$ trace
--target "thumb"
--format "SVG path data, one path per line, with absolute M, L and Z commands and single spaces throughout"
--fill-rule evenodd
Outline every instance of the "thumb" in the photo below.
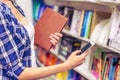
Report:
M 75 55 L 77 55 L 81 53 L 81 50 L 76 50 L 72 53 Z
M 86 51 L 80 55 L 82 55 L 82 56 L 86 57 L 87 56 L 89 52 L 87 51 Z

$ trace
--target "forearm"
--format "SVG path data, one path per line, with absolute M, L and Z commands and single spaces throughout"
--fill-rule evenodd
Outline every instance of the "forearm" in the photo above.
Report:
M 26 68 L 19 76 L 19 80 L 29 80 L 36 79 L 48 76 L 53 74 L 57 74 L 56 73 L 65 71 L 69 69 L 68 65 L 65 65 L 65 63 L 62 63 L 57 65 L 45 67 L 29 68 Z

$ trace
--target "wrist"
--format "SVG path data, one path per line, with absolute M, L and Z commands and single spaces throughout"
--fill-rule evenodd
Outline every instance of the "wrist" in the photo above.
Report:
M 70 64 L 69 64 L 66 62 L 62 63 L 62 64 L 65 68 L 66 70 L 70 70 L 71 68 Z

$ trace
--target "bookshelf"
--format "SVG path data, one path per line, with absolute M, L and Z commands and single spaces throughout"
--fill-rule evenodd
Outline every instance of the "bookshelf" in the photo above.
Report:
M 84 38 L 77 35 L 75 35 L 69 31 L 64 29 L 62 32 L 63 34 L 71 36 L 80 40 L 86 43 L 90 41 L 89 39 Z M 95 42 L 95 46 L 102 48 L 107 51 L 113 51 L 115 53 L 120 55 L 120 51 L 107 46 L 107 45 L 102 44 L 97 42 L 96 44 Z
M 115 1 L 111 2 L 106 2 L 100 1 L 96 2 L 91 0 L 92 1 L 88 0 L 56 0 L 58 1 L 54 0 L 49 1 L 51 0 L 45 0 L 45 3 L 49 5 L 53 5 L 64 6 L 73 7 L 75 9 L 82 10 L 80 9 L 91 10 L 95 10 L 105 12 L 111 12 L 112 10 L 112 8 L 110 7 L 114 6 L 118 6 L 119 8 L 120 2 L 113 2 Z
M 91 10 L 103 12 L 111 13 L 113 12 L 113 8 L 115 7 L 119 9 L 117 10 L 120 10 L 120 1 L 113 1 L 109 2 L 103 1 L 98 1 L 98 2 L 91 0 L 92 1 L 88 0 L 44 0 L 44 2 L 48 5 L 52 6 L 54 5 L 61 6 L 72 7 L 73 9 L 80 10 Z M 90 70 L 88 66 L 89 66 L 88 63 L 90 62 L 88 62 L 90 59 L 90 54 L 86 63 L 85 61 L 85 64 L 83 64 L 73 69 L 76 71 L 86 78 L 86 79 L 91 80 L 97 80 L 93 75 Z M 97 41 L 95 47 L 97 47 L 101 48 L 106 52 L 112 52 L 113 55 L 117 55 L 120 56 L 120 51 L 110 47 L 104 44 L 102 44 L 98 42 Z M 69 31 L 64 29 L 62 32 L 64 35 L 71 36 L 85 43 L 89 42 L 90 39 L 88 39 L 81 37 L 77 35 L 75 35 Z M 67 60 L 66 59 L 60 55 L 59 56 L 58 50 L 51 50 L 51 53 L 56 56 L 63 61 Z M 92 49 L 91 50 L 92 52 Z

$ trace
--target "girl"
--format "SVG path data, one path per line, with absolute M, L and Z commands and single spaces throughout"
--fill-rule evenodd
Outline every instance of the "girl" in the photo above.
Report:
M 10 0 L 0 0 L 0 80 L 31 80 L 40 78 L 44 77 L 64 71 L 71 69 L 83 63 L 85 58 L 86 57 L 88 53 L 86 51 L 84 54 L 78 55 L 76 55 L 80 53 L 79 49 L 73 52 L 72 52 L 68 59 L 63 63 L 51 66 L 45 67 L 36 67 L 35 61 L 34 48 L 34 28 L 32 24 L 26 18 L 23 11 L 14 1 Z M 50 39 L 51 43 L 55 46 L 60 38 L 62 37 L 62 34 L 60 33 L 55 33 L 50 35 Z

